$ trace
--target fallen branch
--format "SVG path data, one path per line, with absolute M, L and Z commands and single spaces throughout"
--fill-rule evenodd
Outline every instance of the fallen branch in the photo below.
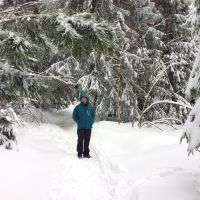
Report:
M 162 119 L 158 119 L 151 122 L 150 121 L 146 121 L 143 123 L 142 123 L 141 127 L 145 125 L 149 125 L 148 124 L 156 126 L 157 129 L 158 128 L 162 130 L 162 129 L 158 127 L 154 124 L 160 124 L 158 123 L 163 124 L 165 124 L 170 126 L 176 130 L 178 129 L 176 128 L 172 125 L 172 124 L 167 121 L 167 120 L 171 120 L 180 122 L 182 125 L 182 123 L 179 119 L 171 118 L 164 118 Z
M 153 122 L 147 121 L 145 122 L 144 122 L 142 126 L 146 124 L 146 125 L 150 124 L 150 125 L 154 126 L 160 130 L 162 131 L 164 130 L 154 124 Z

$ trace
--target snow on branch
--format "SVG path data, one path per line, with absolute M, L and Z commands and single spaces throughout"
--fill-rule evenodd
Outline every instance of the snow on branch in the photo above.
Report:
M 25 14 L 38 14 L 39 10 L 39 6 L 44 3 L 39 1 L 35 1 L 33 0 L 28 2 L 22 3 L 20 5 L 20 0 L 18 4 L 16 1 L 15 5 L 10 6 L 8 7 L 2 6 L 0 7 L 4 9 L 1 11 L 0 12 L 0 18 L 15 18 L 15 16 L 21 16 Z
M 20 121 L 17 115 L 14 111 L 11 106 L 8 105 L 5 109 L 0 109 L 0 145 L 3 145 L 5 148 L 10 150 L 11 149 L 16 145 L 16 141 L 15 130 L 13 128 L 13 124 L 16 123 L 19 125 L 20 125 Z
M 194 90 L 200 91 L 199 90 L 199 86 L 200 74 L 200 66 L 199 68 L 200 62 L 200 49 L 199 52 L 198 51 L 197 55 L 192 71 L 190 76 L 188 85 L 187 86 L 186 93 L 189 97 L 191 95 L 191 91 Z
M 107 52 L 115 50 L 115 42 L 116 38 L 115 33 L 115 28 L 111 26 L 108 22 L 104 21 L 97 21 L 94 16 L 89 13 L 84 13 L 76 14 L 69 16 L 62 12 L 57 13 L 49 14 L 50 13 L 35 15 L 29 15 L 17 16 L 13 18 L 6 18 L 0 19 L 1 28 L 3 32 L 10 32 L 14 33 L 17 32 L 19 36 L 23 36 L 25 38 L 29 38 L 30 43 L 37 45 L 39 47 L 37 51 L 38 53 L 40 48 L 41 49 L 47 48 L 51 51 L 51 46 L 48 45 L 43 38 L 45 38 L 58 48 L 69 52 L 73 55 L 77 57 L 87 56 L 92 50 L 103 51 Z M 34 33 L 34 37 L 38 40 L 32 40 L 33 36 Z M 39 53 L 38 57 L 44 54 Z M 30 28 L 33 30 L 30 32 Z M 9 49 L 9 43 L 7 48 Z M 26 51 L 29 52 L 34 52 L 32 51 Z
M 154 126 L 159 129 L 163 131 L 159 126 L 156 126 L 156 124 L 165 124 L 172 127 L 172 128 L 177 129 L 169 122 L 174 121 L 175 121 L 181 124 L 183 123 L 178 119 L 174 118 L 161 118 L 163 119 L 158 119 L 151 122 L 152 121 L 146 121 L 142 123 L 141 127 L 146 125 L 147 126 Z
M 188 144 L 188 148 L 187 150 L 189 155 L 194 153 L 194 150 L 199 151 L 200 145 L 200 99 L 198 99 L 198 100 L 193 108 L 189 114 L 186 122 L 184 126 L 182 137 L 181 137 L 180 141 L 181 143 L 183 139 L 186 138 Z
M 182 103 L 168 100 L 161 100 L 163 101 L 158 101 L 153 103 L 149 106 L 143 111 L 143 114 L 147 112 L 149 109 L 155 105 L 160 104 L 164 104 L 162 103 L 167 104 L 172 104 L 180 106 L 187 108 L 192 109 L 192 107 L 189 103 L 187 104 Z
M 52 74 L 54 73 L 47 70 L 43 71 L 45 72 L 38 73 L 31 70 L 27 68 L 26 70 L 21 68 L 19 69 L 17 69 L 7 63 L 3 64 L 4 63 L 0 63 L 0 76 L 4 75 L 8 75 L 9 74 L 13 76 L 22 76 L 23 78 L 32 79 L 36 79 L 36 78 L 40 80 L 46 80 L 44 79 L 51 80 L 55 80 L 63 83 L 67 85 L 74 85 L 75 83 L 73 79 L 70 75 L 62 74 Z

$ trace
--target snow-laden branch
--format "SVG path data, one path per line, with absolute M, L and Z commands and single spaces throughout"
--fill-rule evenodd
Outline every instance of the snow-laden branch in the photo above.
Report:
M 158 101 L 153 103 L 149 106 L 143 111 L 143 114 L 147 112 L 149 109 L 155 105 L 160 104 L 172 104 L 180 106 L 187 108 L 192 109 L 192 107 L 189 103 L 187 104 L 182 103 L 173 101 L 165 100 L 161 100 L 163 101 Z
M 187 148 L 188 154 L 188 155 L 193 154 L 194 150 L 198 150 L 200 146 L 200 98 L 196 103 L 195 105 L 189 114 L 186 122 L 184 126 L 183 133 L 182 137 L 181 137 L 180 141 L 181 143 L 183 139 L 186 138 L 188 145 L 188 150 Z
M 28 19 L 31 20 L 29 19 L 40 18 L 49 17 L 52 15 L 46 14 L 39 14 L 41 15 L 35 14 L 25 14 L 23 15 L 15 16 L 11 18 L 5 17 L 1 19 L 0 20 L 0 24 L 2 24 L 10 22 L 15 22 L 15 21 L 23 19 L 24 21 L 24 19 Z
M 199 91 L 199 87 L 200 73 L 200 66 L 199 68 L 200 62 L 200 48 L 197 54 L 196 59 L 194 63 L 194 64 L 189 80 L 186 91 L 186 93 L 189 97 L 191 95 L 190 93 L 192 89 L 197 90 Z
M 45 80 L 46 79 L 50 79 L 58 81 L 67 85 L 74 85 L 75 83 L 72 76 L 67 75 L 63 75 L 61 74 L 55 75 L 49 72 L 47 74 L 47 71 L 40 73 L 35 72 L 27 68 L 26 70 L 21 68 L 20 69 L 16 69 L 8 64 L 2 65 L 4 64 L 0 65 L 0 75 L 7 74 L 11 74 L 13 76 L 18 76 L 20 75 L 24 77 L 28 77 L 30 79 L 34 79 L 36 78 Z
M 144 109 L 146 106 L 148 98 L 150 95 L 155 86 L 158 82 L 165 74 L 165 72 L 171 67 L 169 66 L 167 67 L 160 72 L 162 73 L 158 74 L 158 75 L 155 80 L 154 80 L 152 85 L 148 93 L 145 97 Z M 144 111 L 143 112 L 144 114 Z
M 12 6 L 14 7 L 9 7 L 6 9 L 0 12 L 0 15 L 11 13 L 14 14 L 20 10 L 27 11 L 24 9 L 33 8 L 31 7 L 43 4 L 43 2 L 33 1 L 29 1 L 31 2 L 27 2 L 23 4 Z
M 150 121 L 146 121 L 142 123 L 141 127 L 146 125 L 149 126 L 149 125 L 154 126 L 162 131 L 164 131 L 158 126 L 155 125 L 157 124 L 165 124 L 172 127 L 172 128 L 177 129 L 168 121 L 176 121 L 180 123 L 181 125 L 182 123 L 179 119 L 173 118 L 161 118 L 163 119 L 158 119 L 151 122 Z

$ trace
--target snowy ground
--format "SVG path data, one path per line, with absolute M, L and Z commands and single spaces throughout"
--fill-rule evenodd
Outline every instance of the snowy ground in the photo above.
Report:
M 48 115 L 56 125 L 50 125 L 46 124 L 38 127 L 28 124 L 23 128 L 17 128 L 18 150 L 10 151 L 1 149 L 0 154 L 0 176 L 1 200 L 112 200 L 199 200 L 200 194 L 200 154 L 197 153 L 193 156 L 187 157 L 187 144 L 179 144 L 179 139 L 181 134 L 181 130 L 168 130 L 161 132 L 156 129 L 144 128 L 146 129 L 132 128 L 130 123 L 118 125 L 116 122 L 99 122 L 95 123 L 92 133 L 91 144 L 91 159 L 76 159 L 76 127 L 71 118 L 71 112 L 73 108 L 72 105 L 69 109 L 58 113 L 53 116 Z

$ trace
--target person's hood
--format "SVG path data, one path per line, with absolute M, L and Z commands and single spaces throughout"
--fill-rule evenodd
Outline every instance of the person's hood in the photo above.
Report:
M 86 94 L 88 93 L 82 92 L 80 94 L 80 101 L 82 97 L 86 97 L 87 98 L 87 102 L 89 105 L 89 96 Z

